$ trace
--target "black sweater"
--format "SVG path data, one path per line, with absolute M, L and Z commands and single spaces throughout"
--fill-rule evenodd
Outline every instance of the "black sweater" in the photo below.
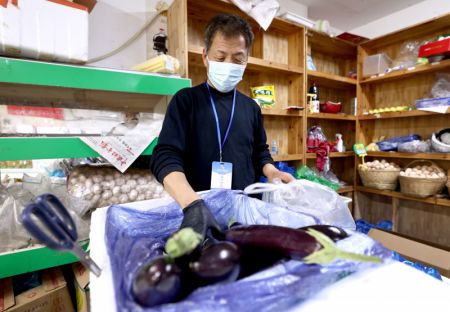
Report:
M 184 172 L 188 181 L 195 191 L 210 190 L 212 161 L 219 161 L 219 146 L 215 120 L 208 91 L 204 83 L 197 86 L 180 90 L 172 99 L 168 107 L 157 145 L 154 150 L 151 163 L 151 170 L 161 184 L 165 176 L 174 171 Z M 236 92 L 236 103 L 234 116 L 228 137 L 223 148 L 223 161 L 233 163 L 233 169 L 232 188 L 242 190 L 247 186 L 257 181 L 262 172 L 262 168 L 266 163 L 274 163 L 269 152 L 259 106 L 250 98 L 240 92 Z M 220 125 L 222 142 L 230 119 L 232 104 L 233 92 L 221 93 L 213 88 L 210 88 L 215 103 Z

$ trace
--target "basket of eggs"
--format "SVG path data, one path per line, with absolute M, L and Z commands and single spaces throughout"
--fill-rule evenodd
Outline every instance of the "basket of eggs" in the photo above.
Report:
M 422 198 L 438 194 L 443 190 L 447 181 L 447 177 L 444 171 L 433 162 L 426 160 L 416 160 L 407 165 L 404 171 L 401 171 L 399 179 L 400 181 L 401 192 L 410 196 Z
M 394 163 L 390 163 L 383 159 L 382 161 L 375 160 L 371 162 L 367 162 L 358 166 L 358 171 L 364 186 L 382 190 L 395 190 L 397 186 L 398 178 L 401 170 L 399 166 Z

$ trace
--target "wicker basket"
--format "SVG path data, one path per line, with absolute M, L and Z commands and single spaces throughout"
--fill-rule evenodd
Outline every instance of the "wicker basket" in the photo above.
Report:
M 447 181 L 447 177 L 430 179 L 431 178 L 416 178 L 412 177 L 400 176 L 399 178 L 400 182 L 401 192 L 407 195 L 414 197 L 424 198 L 430 196 L 435 195 L 441 192 L 445 186 Z M 430 165 L 435 168 L 438 168 L 440 172 L 444 173 L 444 171 L 433 162 L 426 160 L 416 160 L 407 165 L 405 169 L 419 164 L 424 165 Z
M 401 169 L 395 170 L 363 170 L 361 166 L 359 166 L 358 171 L 364 186 L 377 189 L 384 190 L 395 190 L 397 186 L 398 179 Z

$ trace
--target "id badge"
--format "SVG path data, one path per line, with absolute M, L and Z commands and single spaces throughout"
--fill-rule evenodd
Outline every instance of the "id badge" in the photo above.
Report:
M 211 184 L 211 189 L 231 189 L 232 183 L 232 163 L 224 162 L 216 162 L 216 161 L 212 163 Z

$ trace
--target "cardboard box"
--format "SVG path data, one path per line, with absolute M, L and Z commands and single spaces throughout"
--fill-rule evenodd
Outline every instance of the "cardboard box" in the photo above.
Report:
M 76 1 L 72 2 L 65 0 L 0 0 L 0 43 L 0 54 L 18 57 L 32 58 L 42 60 L 75 63 L 82 63 L 88 60 L 88 11 L 95 5 L 95 1 L 78 1 L 89 5 L 89 7 L 83 6 Z
M 12 279 L 8 278 L 0 280 L 0 312 L 40 312 L 74 312 L 73 306 L 66 283 L 63 275 L 59 268 L 52 268 L 43 272 L 41 285 L 24 292 L 16 296 L 13 295 Z
M 401 234 L 374 228 L 369 231 L 368 235 L 382 244 L 387 248 L 396 252 L 408 259 L 414 261 L 419 262 L 425 265 L 434 267 L 438 269 L 441 275 L 448 277 L 450 277 L 450 248 L 441 245 L 435 244 Z
M 76 306 L 78 312 L 90 312 L 90 302 L 89 279 L 89 272 L 82 264 L 78 262 L 73 264 L 72 267 L 74 275 L 74 285 L 76 296 L 76 302 L 77 308 Z

